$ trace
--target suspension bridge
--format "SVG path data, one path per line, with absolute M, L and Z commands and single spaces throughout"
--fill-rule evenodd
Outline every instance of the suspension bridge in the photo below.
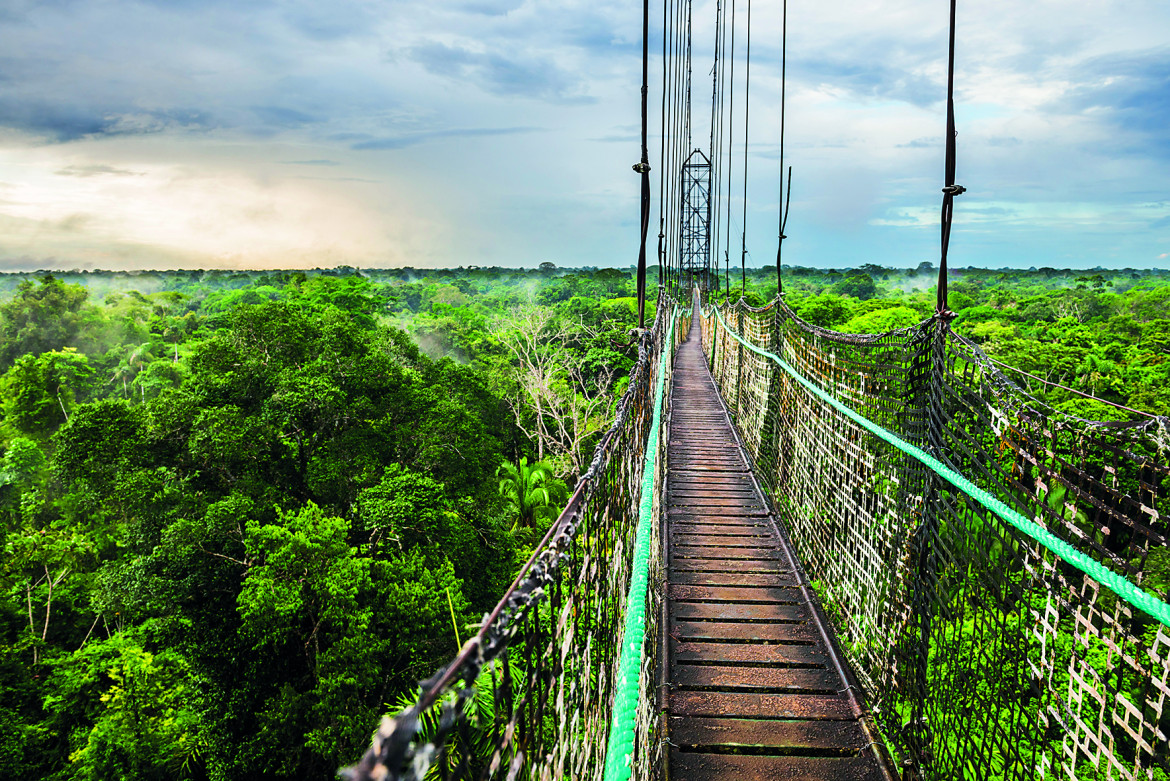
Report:
M 668 0 L 663 5 L 663 80 L 658 299 L 646 328 L 646 251 L 651 194 L 648 143 L 649 2 L 644 3 L 642 111 L 642 241 L 638 264 L 639 356 L 616 415 L 563 513 L 455 659 L 422 684 L 414 706 L 384 719 L 362 760 L 342 773 L 352 779 L 920 779 L 1170 779 L 1170 417 L 1110 423 L 1080 419 L 1048 407 L 1013 384 L 979 348 L 950 330 L 946 261 L 956 184 L 953 97 L 955 5 L 952 1 L 938 301 L 935 314 L 916 326 L 883 334 L 842 334 L 803 322 L 784 301 L 781 257 L 792 171 L 784 169 L 782 118 L 777 255 L 777 298 L 760 309 L 730 295 L 730 181 L 734 95 L 721 62 L 735 62 L 735 5 L 718 4 L 710 148 L 692 150 L 690 0 Z M 743 105 L 745 202 L 749 92 Z M 750 77 L 750 5 L 746 65 Z

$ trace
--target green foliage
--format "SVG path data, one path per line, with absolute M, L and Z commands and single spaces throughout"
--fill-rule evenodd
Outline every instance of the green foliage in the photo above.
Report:
M 387 468 L 379 484 L 363 491 L 359 499 L 361 517 L 372 534 L 375 546 L 384 537 L 399 550 L 411 549 L 420 545 L 454 551 L 465 541 L 452 534 L 458 517 L 448 507 L 448 501 L 443 486 L 427 475 L 409 470 L 395 464 Z
M 842 331 L 848 333 L 882 333 L 908 327 L 922 321 L 917 311 L 908 307 L 897 306 L 890 308 L 877 310 L 855 316 L 841 326 Z
M 831 291 L 838 295 L 852 297 L 863 301 L 874 297 L 877 291 L 877 287 L 869 274 L 858 271 L 851 273 L 843 279 L 832 286 Z
M 87 395 L 90 389 L 93 372 L 87 357 L 77 353 L 72 347 L 61 350 L 19 356 L 0 380 L 5 427 L 13 434 L 45 438 L 64 422 L 79 400 Z
M 815 297 L 807 298 L 796 303 L 796 312 L 804 320 L 810 324 L 826 328 L 833 328 L 849 319 L 851 311 L 845 299 L 835 293 L 826 293 Z
M 518 460 L 530 474 L 534 446 L 516 426 L 516 411 L 503 396 L 514 384 L 513 364 L 500 339 L 496 314 L 547 288 L 570 286 L 581 293 L 556 304 L 553 315 L 578 324 L 571 341 L 549 345 L 549 361 L 579 365 L 576 390 L 612 399 L 614 376 L 632 364 L 635 309 L 628 272 L 567 274 L 550 269 L 537 273 L 434 272 L 415 282 L 395 271 L 363 277 L 350 273 L 181 273 L 150 275 L 77 275 L 8 285 L 13 297 L 0 304 L 0 520 L 4 552 L 0 588 L 0 778 L 326 778 L 360 754 L 379 715 L 458 649 L 454 619 L 462 632 L 494 604 L 514 574 L 516 560 L 562 504 L 568 489 L 541 464 L 538 503 L 526 492 L 523 524 L 500 492 L 499 466 Z M 604 402 L 591 421 L 613 408 Z
M 38 285 L 29 279 L 21 283 L 14 297 L 0 306 L 0 370 L 7 370 L 21 355 L 37 355 L 43 352 L 62 349 L 70 345 L 77 337 L 87 317 L 93 311 L 86 306 L 88 294 L 85 288 L 79 285 L 65 283 L 49 275 L 41 278 Z
M 169 650 L 155 655 L 132 643 L 118 646 L 118 654 L 105 672 L 110 685 L 98 698 L 101 706 L 94 715 L 93 726 L 84 737 L 84 743 L 69 755 L 69 778 L 99 781 L 110 779 L 153 779 L 198 778 L 204 776 L 203 762 L 211 741 L 200 713 L 203 698 L 198 680 L 194 679 L 189 663 L 177 652 Z
M 555 518 L 611 414 L 637 352 L 637 309 L 631 270 L 564 270 L 551 265 L 534 271 L 495 269 L 274 272 L 63 273 L 56 277 L 0 276 L 0 565 L 0 778 L 332 778 L 336 767 L 359 756 L 377 719 L 458 648 L 451 608 L 462 633 L 498 599 L 522 557 Z M 1001 272 L 962 270 L 951 275 L 956 328 L 998 359 L 1051 381 L 1149 411 L 1170 411 L 1170 326 L 1166 275 L 1142 272 Z M 786 299 L 809 323 L 841 330 L 875 332 L 914 323 L 934 311 L 932 270 L 896 272 L 869 266 L 845 273 L 786 268 Z M 1062 389 L 1018 378 L 1053 405 L 1084 418 L 1115 414 Z M 761 305 L 775 294 L 774 272 L 762 268 L 748 272 L 747 301 Z M 1150 588 L 1170 588 L 1170 565 L 1153 550 L 1146 568 Z M 941 586 L 951 588 L 957 573 L 942 573 Z M 481 697 L 470 704 L 491 722 Z M 556 426 L 576 416 L 578 428 Z
M 553 477 L 553 467 L 546 462 L 539 461 L 530 465 L 524 457 L 517 464 L 507 463 L 501 464 L 496 474 L 499 481 L 499 493 L 505 502 L 505 510 L 514 518 L 513 532 L 523 530 L 531 543 L 537 542 L 559 513 L 568 496 L 567 486 Z

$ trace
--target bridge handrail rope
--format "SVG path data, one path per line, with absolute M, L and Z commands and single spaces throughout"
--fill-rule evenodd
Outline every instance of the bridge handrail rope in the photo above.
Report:
M 749 350 L 774 362 L 806 389 L 879 438 L 925 465 L 948 482 L 982 505 L 1003 521 L 1042 545 L 1064 561 L 1113 591 L 1127 602 L 1154 617 L 1164 625 L 1170 628 L 1170 605 L 1135 585 L 1127 578 L 1110 570 L 1089 556 L 1008 506 L 994 496 L 925 451 L 905 441 L 893 433 L 856 412 L 806 378 L 790 364 L 775 354 L 762 349 L 746 340 L 727 323 L 719 307 L 714 307 L 715 316 L 730 336 Z
M 341 774 L 349 779 L 423 779 L 432 765 L 450 760 L 454 739 L 465 753 L 453 759 L 455 777 L 540 776 L 540 770 L 574 778 L 600 777 L 611 692 L 605 691 L 613 676 L 605 668 L 614 641 L 604 636 L 609 621 L 620 620 L 627 597 L 626 588 L 609 598 L 607 594 L 645 565 L 623 567 L 633 530 L 622 509 L 629 503 L 639 508 L 647 497 L 627 496 L 635 469 L 641 486 L 644 471 L 638 469 L 650 446 L 657 447 L 662 403 L 649 398 L 654 380 L 661 389 L 670 374 L 670 360 L 677 337 L 676 319 L 690 322 L 661 288 L 653 328 L 640 333 L 639 354 L 613 422 L 598 444 L 592 460 L 565 507 L 491 613 L 486 615 L 477 634 L 466 641 L 457 656 L 421 685 L 418 700 L 395 717 L 385 717 L 362 759 Z M 490 760 L 480 756 L 481 766 L 466 754 L 474 729 L 486 730 L 493 744 Z M 493 701 L 491 723 L 474 724 L 467 711 L 475 706 L 478 684 Z M 520 664 L 523 680 L 515 680 L 514 655 L 523 655 Z M 422 734 L 428 715 L 435 727 L 431 735 Z M 546 721 L 553 711 L 561 711 L 552 728 Z M 591 624 L 588 628 L 574 626 L 577 619 Z M 453 772 L 445 767 L 441 778 Z
M 642 475 L 639 516 L 634 545 L 634 559 L 630 586 L 625 609 L 625 621 L 615 686 L 615 696 L 606 756 L 604 781 L 627 781 L 631 774 L 631 756 L 635 748 L 636 730 L 635 719 L 642 685 L 641 668 L 644 652 L 643 648 L 646 635 L 646 614 L 651 554 L 651 542 L 656 479 L 659 463 L 657 459 L 665 390 L 666 371 L 659 371 L 650 433 Z M 672 313 L 665 344 L 673 345 L 677 308 Z M 670 355 L 662 359 L 669 362 Z

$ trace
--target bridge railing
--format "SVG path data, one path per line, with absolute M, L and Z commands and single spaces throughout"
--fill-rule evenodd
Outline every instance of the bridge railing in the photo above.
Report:
M 804 323 L 780 300 L 760 310 L 739 303 L 704 315 L 704 345 L 720 389 L 764 484 L 865 689 L 871 709 L 908 776 L 935 779 L 1170 779 L 1170 432 L 1170 418 L 1104 424 L 1063 415 L 1014 386 L 976 346 L 951 333 L 948 321 L 935 318 L 911 328 L 880 335 L 843 335 Z
M 615 677 L 632 571 L 634 531 L 638 521 L 643 472 L 660 374 L 668 388 L 674 348 L 689 328 L 690 311 L 677 310 L 670 299 L 660 295 L 653 327 L 640 336 L 639 356 L 615 416 L 566 507 L 479 630 L 451 663 L 421 684 L 419 698 L 409 709 L 384 720 L 360 763 L 341 772 L 352 779 L 494 778 L 523 779 L 600 779 L 604 767 L 607 737 L 615 696 Z M 655 637 L 646 638 L 633 753 L 635 777 L 644 776 L 659 742 L 648 737 L 656 728 L 657 715 L 652 707 Z M 657 592 L 650 590 L 646 615 L 657 615 Z M 664 458 L 657 458 L 655 496 Z M 664 451 L 666 436 L 661 434 L 658 447 Z

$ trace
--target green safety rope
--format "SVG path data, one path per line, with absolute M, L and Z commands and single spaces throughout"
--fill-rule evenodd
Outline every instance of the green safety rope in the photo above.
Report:
M 730 335 L 750 350 L 775 362 L 798 382 L 815 395 L 879 438 L 921 462 L 1011 526 L 1038 542 L 1064 561 L 1110 589 L 1131 605 L 1147 613 L 1170 628 L 1170 605 L 1135 585 L 1125 577 L 1108 569 L 1091 557 L 1014 510 L 929 454 L 861 415 L 833 397 L 803 376 L 792 366 L 775 354 L 763 350 L 748 342 L 728 326 L 718 308 L 714 307 L 715 316 Z
M 626 602 L 624 632 L 615 685 L 615 697 L 609 733 L 604 777 L 605 781 L 628 781 L 632 768 L 630 762 L 633 752 L 636 733 L 634 722 L 639 699 L 643 650 L 646 628 L 646 596 L 648 591 L 650 547 L 654 482 L 665 381 L 664 362 L 671 360 L 677 310 L 675 306 L 661 354 L 654 407 L 642 478 L 638 522 L 635 535 L 631 582 Z

